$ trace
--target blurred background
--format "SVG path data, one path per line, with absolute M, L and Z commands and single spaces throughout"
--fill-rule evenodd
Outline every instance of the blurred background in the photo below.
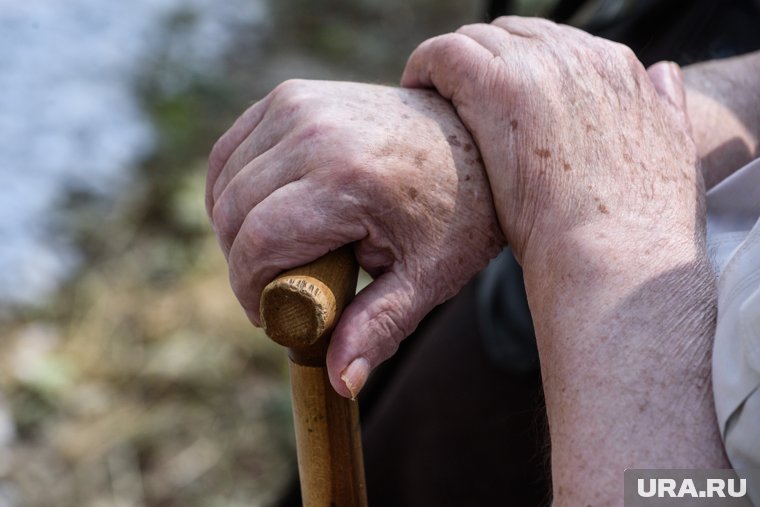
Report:
M 228 287 L 225 263 L 207 224 L 203 202 L 206 157 L 212 145 L 240 112 L 283 80 L 294 77 L 396 83 L 409 53 L 423 39 L 484 18 L 487 2 L 433 0 L 134 0 L 0 1 L 0 312 L 0 507 L 249 506 L 269 505 L 288 481 L 295 459 L 285 354 L 248 323 Z M 542 3 L 525 0 L 520 7 L 524 12 L 539 11 Z

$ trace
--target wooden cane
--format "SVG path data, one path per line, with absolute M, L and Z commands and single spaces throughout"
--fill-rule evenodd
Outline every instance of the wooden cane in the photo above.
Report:
M 336 393 L 329 382 L 325 360 L 331 332 L 343 309 L 353 297 L 356 289 L 358 267 L 350 247 L 343 247 L 305 266 L 285 272 L 264 288 L 261 300 L 261 323 L 270 338 L 288 348 L 291 386 L 299 472 L 304 507 L 366 507 L 367 502 L 357 401 L 344 398 Z

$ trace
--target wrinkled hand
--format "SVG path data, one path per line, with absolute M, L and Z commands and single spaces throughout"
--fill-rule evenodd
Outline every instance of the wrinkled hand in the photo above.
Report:
M 563 236 L 576 235 L 620 234 L 615 240 L 667 237 L 690 241 L 699 236 L 702 183 L 696 167 L 695 149 L 689 133 L 680 74 L 674 64 L 658 64 L 647 72 L 627 47 L 542 19 L 502 17 L 489 24 L 467 25 L 453 33 L 430 39 L 418 47 L 408 61 L 401 84 L 407 87 L 433 88 L 451 101 L 479 147 L 489 175 L 500 223 L 519 260 L 550 259 L 546 252 L 561 253 Z
M 430 309 L 452 296 L 504 246 L 479 153 L 448 102 L 431 92 L 351 83 L 287 81 L 245 112 L 217 143 L 210 156 L 206 204 L 221 245 L 228 260 L 232 288 L 251 320 L 258 324 L 260 294 L 265 285 L 283 270 L 307 263 L 340 246 L 355 242 L 355 252 L 360 265 L 376 278 L 347 307 L 332 336 L 327 362 L 331 383 L 342 396 L 356 395 L 371 369 L 390 356 Z

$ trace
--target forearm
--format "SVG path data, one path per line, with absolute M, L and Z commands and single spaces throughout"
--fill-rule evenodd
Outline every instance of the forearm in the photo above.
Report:
M 760 50 L 746 55 L 692 65 L 683 69 L 689 115 L 692 121 L 693 133 L 708 189 L 733 172 L 760 155 Z
M 471 25 L 425 42 L 410 56 L 402 81 L 403 86 L 432 87 L 451 101 L 482 152 L 500 224 L 524 270 L 528 299 L 536 328 L 550 425 L 555 501 L 560 506 L 622 504 L 623 471 L 627 467 L 705 467 L 725 465 L 710 392 L 710 353 L 715 311 L 713 279 L 704 246 L 704 198 L 695 149 L 689 134 L 680 74 L 671 66 L 660 66 L 650 76 L 629 49 L 544 20 L 504 17 L 488 25 Z
M 717 468 L 727 466 L 715 420 L 710 378 L 710 354 L 714 330 L 715 298 L 713 279 L 705 253 L 697 247 L 675 244 L 666 239 L 657 244 L 646 236 L 635 242 L 629 231 L 609 232 L 567 238 L 539 262 L 526 263 L 526 286 L 536 329 L 541 360 L 551 439 L 555 506 L 590 505 L 622 505 L 622 476 L 625 468 Z M 558 252 L 574 252 L 569 257 Z

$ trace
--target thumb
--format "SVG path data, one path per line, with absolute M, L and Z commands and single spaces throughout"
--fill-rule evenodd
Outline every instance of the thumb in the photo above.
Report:
M 661 61 L 649 67 L 647 70 L 649 77 L 661 101 L 671 113 L 671 114 L 688 133 L 691 134 L 691 125 L 687 110 L 686 95 L 683 80 L 683 76 L 679 66 L 673 62 Z
M 364 385 L 372 369 L 376 367 L 395 353 L 401 341 L 413 331 L 429 309 L 423 302 L 425 298 L 418 297 L 414 286 L 396 271 L 388 271 L 379 277 L 361 291 L 345 310 L 332 335 L 327 355 L 327 365 L 329 377 L 332 385 L 339 394 L 345 397 L 355 398 Z
M 428 39 L 419 45 L 409 57 L 401 78 L 401 86 L 407 88 L 435 88 L 442 97 L 451 101 L 455 106 L 461 103 L 472 90 L 473 83 L 479 83 L 484 71 L 484 62 L 491 62 L 495 57 L 489 50 L 473 39 L 461 33 L 450 33 Z

